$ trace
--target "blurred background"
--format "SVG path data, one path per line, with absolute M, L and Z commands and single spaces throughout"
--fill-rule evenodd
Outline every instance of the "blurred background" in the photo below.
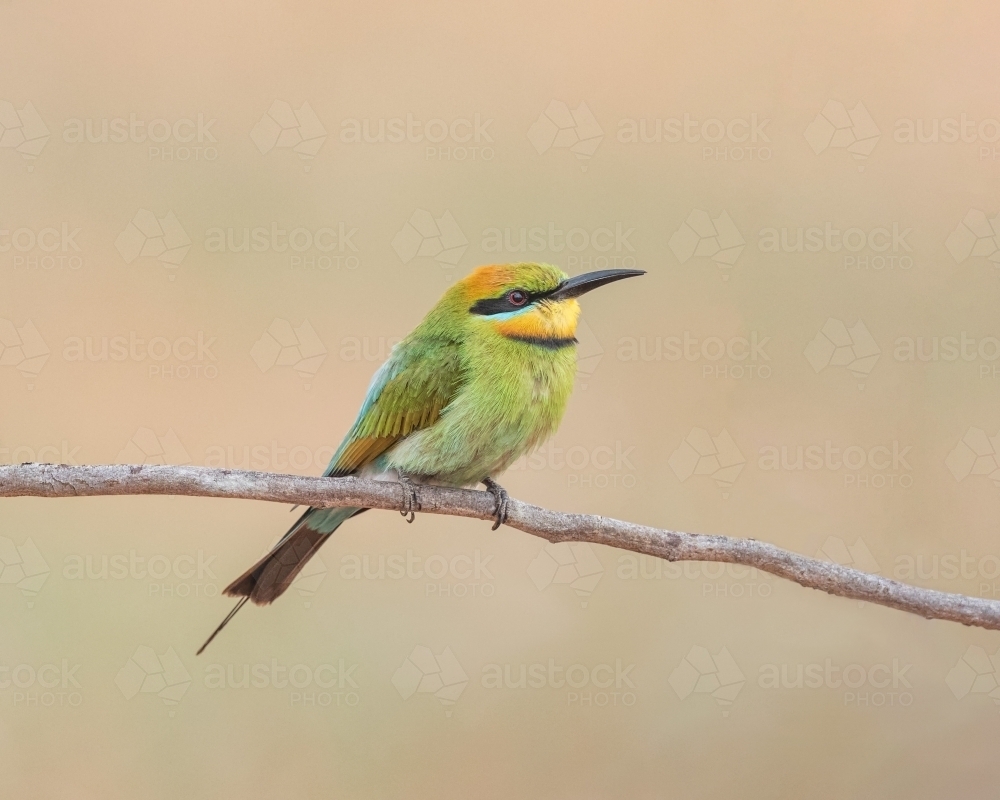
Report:
M 352 421 L 373 371 L 449 285 L 479 264 L 541 259 L 571 272 L 636 266 L 648 275 L 585 297 L 577 388 L 556 439 L 506 474 L 504 486 L 526 502 L 682 530 L 753 538 L 928 587 L 990 598 L 1000 593 L 999 355 L 1000 105 L 995 84 L 997 8 L 987 3 L 551 3 L 426 4 L 6 2 L 0 7 L 0 462 L 173 463 L 319 474 Z M 278 604 L 245 610 L 200 658 L 193 652 L 232 605 L 219 593 L 290 525 L 287 507 L 246 501 L 137 497 L 0 502 L 0 737 L 3 796 L 20 798 L 623 797 L 992 797 L 996 791 L 1000 642 L 996 634 L 830 597 L 737 566 L 665 563 L 591 545 L 553 547 L 523 533 L 468 520 L 374 512 L 344 526 Z

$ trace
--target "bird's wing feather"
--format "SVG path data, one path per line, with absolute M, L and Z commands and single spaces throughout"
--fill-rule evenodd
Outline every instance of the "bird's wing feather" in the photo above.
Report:
M 462 369 L 458 342 L 446 339 L 404 341 L 397 346 L 388 360 L 374 375 L 357 420 L 332 458 L 324 475 L 336 477 L 352 474 L 371 462 L 401 439 L 415 431 L 433 425 L 460 387 Z

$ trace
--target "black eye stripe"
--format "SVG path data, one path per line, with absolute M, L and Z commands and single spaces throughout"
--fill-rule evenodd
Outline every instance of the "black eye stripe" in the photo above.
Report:
M 507 292 L 499 298 L 490 298 L 478 300 L 469 309 L 470 313 L 485 316 L 506 313 L 523 309 L 532 302 L 545 296 L 545 292 L 537 294 L 520 289 L 515 289 Z M 517 304 L 511 302 L 510 296 L 518 291 L 525 296 L 524 302 Z

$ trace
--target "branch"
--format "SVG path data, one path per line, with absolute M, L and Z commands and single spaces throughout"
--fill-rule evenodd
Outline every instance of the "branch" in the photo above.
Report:
M 664 530 L 598 516 L 562 513 L 509 499 L 507 525 L 553 542 L 572 541 L 596 543 L 674 561 L 710 561 L 746 565 L 833 595 L 875 603 L 933 619 L 947 620 L 1000 631 L 1000 601 L 930 590 L 799 555 L 760 541 Z M 401 484 L 356 478 L 321 478 L 259 472 L 192 467 L 109 465 L 105 466 L 75 466 L 27 463 L 0 467 L 0 496 L 72 497 L 114 495 L 175 495 L 250 499 L 317 507 L 355 506 L 402 511 L 406 499 Z M 422 512 L 486 520 L 493 518 L 494 499 L 485 492 L 429 486 L 416 486 Z

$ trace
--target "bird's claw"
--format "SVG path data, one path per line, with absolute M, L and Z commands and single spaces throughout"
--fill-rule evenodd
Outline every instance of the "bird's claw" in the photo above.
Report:
M 506 523 L 508 516 L 508 512 L 509 496 L 506 490 L 491 478 L 487 478 L 482 481 L 486 487 L 486 491 L 493 496 L 495 501 L 494 524 L 491 530 L 496 531 L 501 525 Z
M 418 498 L 416 490 L 411 480 L 400 473 L 399 481 L 402 486 L 404 494 L 403 503 L 403 508 L 400 512 L 409 524 L 415 520 L 415 512 L 421 510 L 421 505 Z

